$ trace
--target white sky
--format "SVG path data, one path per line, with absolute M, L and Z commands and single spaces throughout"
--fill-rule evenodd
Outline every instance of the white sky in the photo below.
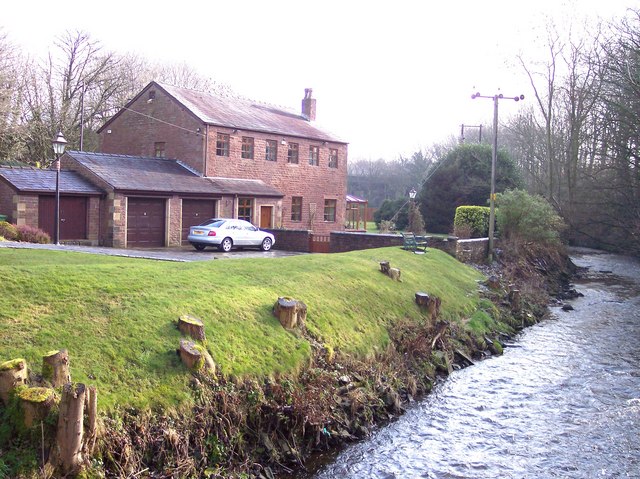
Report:
M 317 121 L 349 142 L 349 158 L 393 159 L 459 134 L 461 123 L 490 125 L 493 109 L 490 100 L 470 100 L 474 90 L 490 96 L 500 91 L 507 96 L 523 95 L 532 100 L 529 84 L 513 61 L 518 52 L 531 57 L 541 50 L 546 19 L 551 18 L 562 28 L 583 16 L 622 17 L 628 7 L 640 8 L 640 0 L 532 0 L 528 1 L 476 0 L 443 1 L 379 0 L 192 0 L 188 2 L 114 0 L 102 2 L 71 0 L 8 0 L 0 8 L 0 27 L 11 41 L 33 56 L 45 56 L 56 37 L 68 30 L 86 30 L 109 51 L 132 52 L 155 61 L 184 62 L 217 81 L 228 84 L 245 97 L 298 109 L 306 87 L 312 87 L 317 101 Z M 515 112 L 522 103 L 500 102 L 500 118 Z

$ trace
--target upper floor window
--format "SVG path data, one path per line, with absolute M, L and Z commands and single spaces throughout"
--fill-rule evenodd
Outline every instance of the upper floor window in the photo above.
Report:
M 291 210 L 291 221 L 302 221 L 302 197 L 297 197 L 292 197 Z
M 299 145 L 296 143 L 289 143 L 288 146 L 288 162 L 291 163 L 298 164 L 299 160 Z
M 266 140 L 265 160 L 270 161 L 277 161 L 277 141 L 275 140 Z
M 319 164 L 319 147 L 317 146 L 310 146 L 309 153 L 309 164 L 313 166 L 318 166 Z
M 216 143 L 216 156 L 224 156 L 228 157 L 230 148 L 230 135 L 228 134 L 218 133 Z
M 242 144 L 241 157 L 244 159 L 254 159 L 254 137 L 242 137 Z
M 165 158 L 166 154 L 165 149 L 166 143 L 164 142 L 155 142 L 154 145 L 154 149 L 155 151 L 154 156 L 158 158 Z
M 252 198 L 238 198 L 238 219 L 241 219 L 250 222 L 252 221 Z
M 337 200 L 333 199 L 325 199 L 324 206 L 324 221 L 331 222 L 336 222 L 336 206 Z
M 338 150 L 336 149 L 329 149 L 329 157 L 328 166 L 331 168 L 338 168 Z

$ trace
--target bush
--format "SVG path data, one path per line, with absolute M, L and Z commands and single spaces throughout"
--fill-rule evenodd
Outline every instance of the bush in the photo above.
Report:
M 424 220 L 415 202 L 411 201 L 409 206 L 408 219 L 408 230 L 416 234 L 421 235 L 425 233 L 426 229 Z
M 399 230 L 404 230 L 408 224 L 408 208 L 407 206 L 408 202 L 406 198 L 400 198 L 393 200 L 385 200 L 374 214 L 374 221 L 380 230 L 381 221 L 393 221 L 395 224 L 395 228 Z
M 454 221 L 454 234 L 461 238 L 479 238 L 488 236 L 490 213 L 490 208 L 479 206 L 459 206 L 456 210 Z
M 543 244 L 560 244 L 560 234 L 566 227 L 565 223 L 548 202 L 542 197 L 537 195 L 533 196 L 522 190 L 508 190 L 503 193 L 497 195 L 496 203 L 498 207 L 496 214 L 498 228 L 501 234 L 505 239 L 517 241 L 533 242 Z
M 18 238 L 16 238 L 20 241 L 43 244 L 51 243 L 50 236 L 45 232 L 37 228 L 32 227 L 25 225 L 17 226 Z
M 18 232 L 17 227 L 5 221 L 0 221 L 0 237 L 4 237 L 7 241 L 16 241 L 18 238 Z

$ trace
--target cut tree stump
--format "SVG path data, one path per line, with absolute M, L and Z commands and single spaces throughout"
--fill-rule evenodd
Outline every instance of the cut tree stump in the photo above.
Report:
M 57 388 L 72 381 L 69 372 L 69 355 L 66 349 L 59 350 L 51 351 L 44 356 L 43 357 L 43 365 L 42 372 L 43 378 L 51 383 L 52 387 Z
M 388 276 L 389 276 L 392 280 L 401 282 L 401 270 L 398 268 L 389 268 Z
M 303 326 L 306 320 L 307 310 L 306 304 L 301 301 L 288 297 L 279 297 L 273 308 L 273 313 L 279 320 L 282 326 L 286 329 L 293 329 L 299 326 Z
M 178 325 L 179 330 L 184 334 L 189 336 L 194 339 L 203 341 L 207 338 L 205 338 L 204 324 L 200 319 L 190 315 L 184 315 L 179 318 Z
M 82 464 L 82 455 L 84 432 L 84 422 L 83 424 L 86 390 L 86 385 L 79 383 L 76 384 L 68 383 L 62 387 L 62 396 L 59 408 L 59 413 L 56 438 L 56 444 L 54 454 L 54 464 L 58 466 L 63 474 L 71 475 L 76 473 Z
M 20 389 L 17 395 L 22 405 L 24 424 L 26 428 L 30 428 L 36 423 L 45 419 L 56 402 L 55 392 L 52 388 L 38 387 L 29 387 Z
M 520 311 L 521 307 L 521 299 L 520 290 L 513 288 L 511 289 L 510 289 L 508 297 L 511 308 L 514 312 Z
M 83 447 L 83 454 L 90 456 L 92 455 L 97 437 L 97 388 L 94 386 L 89 386 L 86 392 L 85 403 L 85 407 L 87 411 L 87 431 Z
M 20 358 L 0 363 L 0 398 L 6 407 L 8 404 L 10 395 L 13 390 L 19 386 L 25 385 L 28 377 L 27 362 L 23 359 Z
M 382 261 L 378 264 L 380 264 L 380 270 L 383 274 L 388 275 L 389 273 L 390 266 L 390 262 L 388 261 Z
M 441 302 L 440 298 L 436 296 L 430 295 L 425 292 L 415 292 L 415 300 L 418 305 L 421 309 L 426 309 L 432 322 L 435 321 L 440 314 Z
M 206 371 L 215 374 L 215 364 L 209 352 L 203 347 L 190 340 L 183 340 L 180 340 L 179 354 L 182 361 L 187 367 L 189 369 L 193 371 Z

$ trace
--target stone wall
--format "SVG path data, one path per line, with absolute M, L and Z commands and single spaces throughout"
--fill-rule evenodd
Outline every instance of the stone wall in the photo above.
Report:
M 460 261 L 464 263 L 483 263 L 486 261 L 488 253 L 488 238 L 478 238 L 474 239 L 459 239 L 456 246 L 455 257 Z

